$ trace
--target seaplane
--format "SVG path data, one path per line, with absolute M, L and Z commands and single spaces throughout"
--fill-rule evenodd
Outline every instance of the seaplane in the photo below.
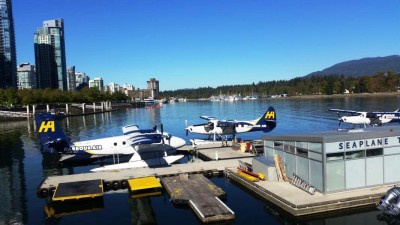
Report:
M 270 106 L 264 114 L 260 117 L 254 120 L 249 121 L 229 120 L 220 120 L 214 117 L 204 116 L 200 116 L 201 119 L 207 120 L 207 122 L 201 124 L 186 126 L 186 136 L 190 132 L 204 135 L 208 135 L 209 139 L 213 136 L 213 140 L 215 141 L 217 137 L 222 137 L 222 135 L 232 135 L 234 136 L 239 133 L 251 132 L 258 131 L 269 132 L 273 130 L 276 126 L 276 113 L 273 107 Z
M 94 171 L 100 171 L 118 169 L 123 169 L 139 167 L 151 167 L 168 165 L 184 157 L 183 155 L 176 155 L 177 151 L 176 149 L 186 144 L 185 140 L 163 132 L 163 127 L 161 124 L 161 132 L 155 127 L 152 129 L 141 129 L 136 125 L 129 125 L 122 128 L 123 133 L 122 135 L 90 140 L 76 142 L 72 142 L 69 137 L 65 134 L 55 121 L 54 117 L 49 113 L 37 113 L 35 116 L 35 121 L 38 128 L 37 132 L 39 137 L 43 153 L 50 153 L 62 155 L 60 161 L 66 162 L 98 159 L 108 157 L 119 157 L 120 155 L 130 157 L 128 162 L 105 166 L 91 170 Z
M 352 110 L 334 109 L 329 109 L 329 111 L 338 113 L 339 126 L 340 126 L 342 122 L 347 123 L 353 125 L 353 129 L 354 128 L 358 125 L 362 127 L 366 127 L 368 125 L 373 127 L 374 126 L 380 126 L 386 123 L 400 122 L 400 114 L 399 109 L 398 109 L 393 112 L 376 112 L 356 111 Z M 340 113 L 344 113 L 348 115 L 345 116 L 340 116 Z

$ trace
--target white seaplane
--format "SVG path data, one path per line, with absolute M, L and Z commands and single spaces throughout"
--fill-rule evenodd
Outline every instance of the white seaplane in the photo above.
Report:
M 213 136 L 214 141 L 216 140 L 216 136 L 229 135 L 236 135 L 237 133 L 241 133 L 257 131 L 269 132 L 273 130 L 276 126 L 276 113 L 273 107 L 270 106 L 264 114 L 260 117 L 254 120 L 249 121 L 227 120 L 219 120 L 214 117 L 202 116 L 199 117 L 208 121 L 208 122 L 200 124 L 194 125 L 186 126 L 186 135 L 190 132 L 204 135 Z
M 398 109 L 393 112 L 374 112 L 358 111 L 338 109 L 329 109 L 329 111 L 338 113 L 339 126 L 340 126 L 342 122 L 347 123 L 353 125 L 353 129 L 357 125 L 366 127 L 367 125 L 372 126 L 380 126 L 386 123 L 400 122 L 400 114 L 399 109 Z M 349 115 L 344 116 L 340 116 L 340 113 L 345 113 Z
M 55 121 L 53 116 L 49 113 L 38 113 L 35 116 L 41 146 L 44 153 L 54 153 L 62 155 L 61 159 L 65 162 L 72 161 L 94 159 L 108 157 L 115 157 L 121 155 L 131 156 L 129 162 L 105 166 L 91 170 L 96 171 L 142 167 L 148 167 L 168 165 L 184 157 L 183 155 L 174 155 L 178 152 L 176 149 L 186 144 L 185 140 L 163 132 L 163 127 L 161 124 L 161 132 L 155 128 L 146 130 L 141 129 L 136 125 L 131 125 L 123 127 L 123 135 L 83 141 L 75 142 L 71 142 L 69 137 L 65 134 Z

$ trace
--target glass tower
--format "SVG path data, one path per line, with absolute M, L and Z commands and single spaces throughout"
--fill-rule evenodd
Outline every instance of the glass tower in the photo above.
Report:
M 16 89 L 17 87 L 17 77 L 16 54 L 15 36 L 14 27 L 12 9 L 12 4 L 11 0 L 0 0 L 0 88 L 7 88 L 12 87 Z
M 64 30 L 64 24 L 63 19 L 47 20 L 43 22 L 43 27 L 37 29 L 37 31 L 34 36 L 35 59 L 37 78 L 37 85 L 39 89 L 49 88 L 54 89 L 67 90 L 67 75 L 65 51 Z

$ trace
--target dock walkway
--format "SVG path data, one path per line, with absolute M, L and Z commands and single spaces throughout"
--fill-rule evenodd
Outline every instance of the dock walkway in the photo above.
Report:
M 170 166 L 166 167 L 148 168 L 141 168 L 118 170 L 113 171 L 97 172 L 84 173 L 59 176 L 52 176 L 45 178 L 41 184 L 39 185 L 38 189 L 45 188 L 55 187 L 60 183 L 80 181 L 89 180 L 101 179 L 107 181 L 119 181 L 125 179 L 137 178 L 150 176 L 154 176 L 158 177 L 163 176 L 168 176 L 180 174 L 185 173 L 207 173 L 222 173 L 226 168 L 231 167 L 237 167 L 238 163 L 237 159 L 231 159 L 227 160 L 215 161 L 201 162 L 197 162 L 182 164 L 174 164 Z M 246 162 L 251 163 L 251 158 L 246 158 L 241 160 Z

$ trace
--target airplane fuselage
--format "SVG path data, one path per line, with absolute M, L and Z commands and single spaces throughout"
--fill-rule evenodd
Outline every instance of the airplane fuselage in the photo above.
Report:
M 339 119 L 340 120 L 346 123 L 352 124 L 355 125 L 371 125 L 382 124 L 392 122 L 394 122 L 394 120 L 398 120 L 400 118 L 394 114 L 373 114 L 369 115 L 369 114 L 365 112 L 361 112 L 359 115 L 351 116 L 344 116 Z
M 220 135 L 242 133 L 258 131 L 265 131 L 269 127 L 265 124 L 263 124 L 259 125 L 254 123 L 256 122 L 252 121 L 248 121 L 248 123 L 253 123 L 254 125 L 241 124 L 237 125 L 227 126 L 218 126 L 218 120 L 212 120 L 207 123 L 206 123 L 195 125 L 188 126 L 187 129 L 190 132 L 207 135 L 220 134 Z

